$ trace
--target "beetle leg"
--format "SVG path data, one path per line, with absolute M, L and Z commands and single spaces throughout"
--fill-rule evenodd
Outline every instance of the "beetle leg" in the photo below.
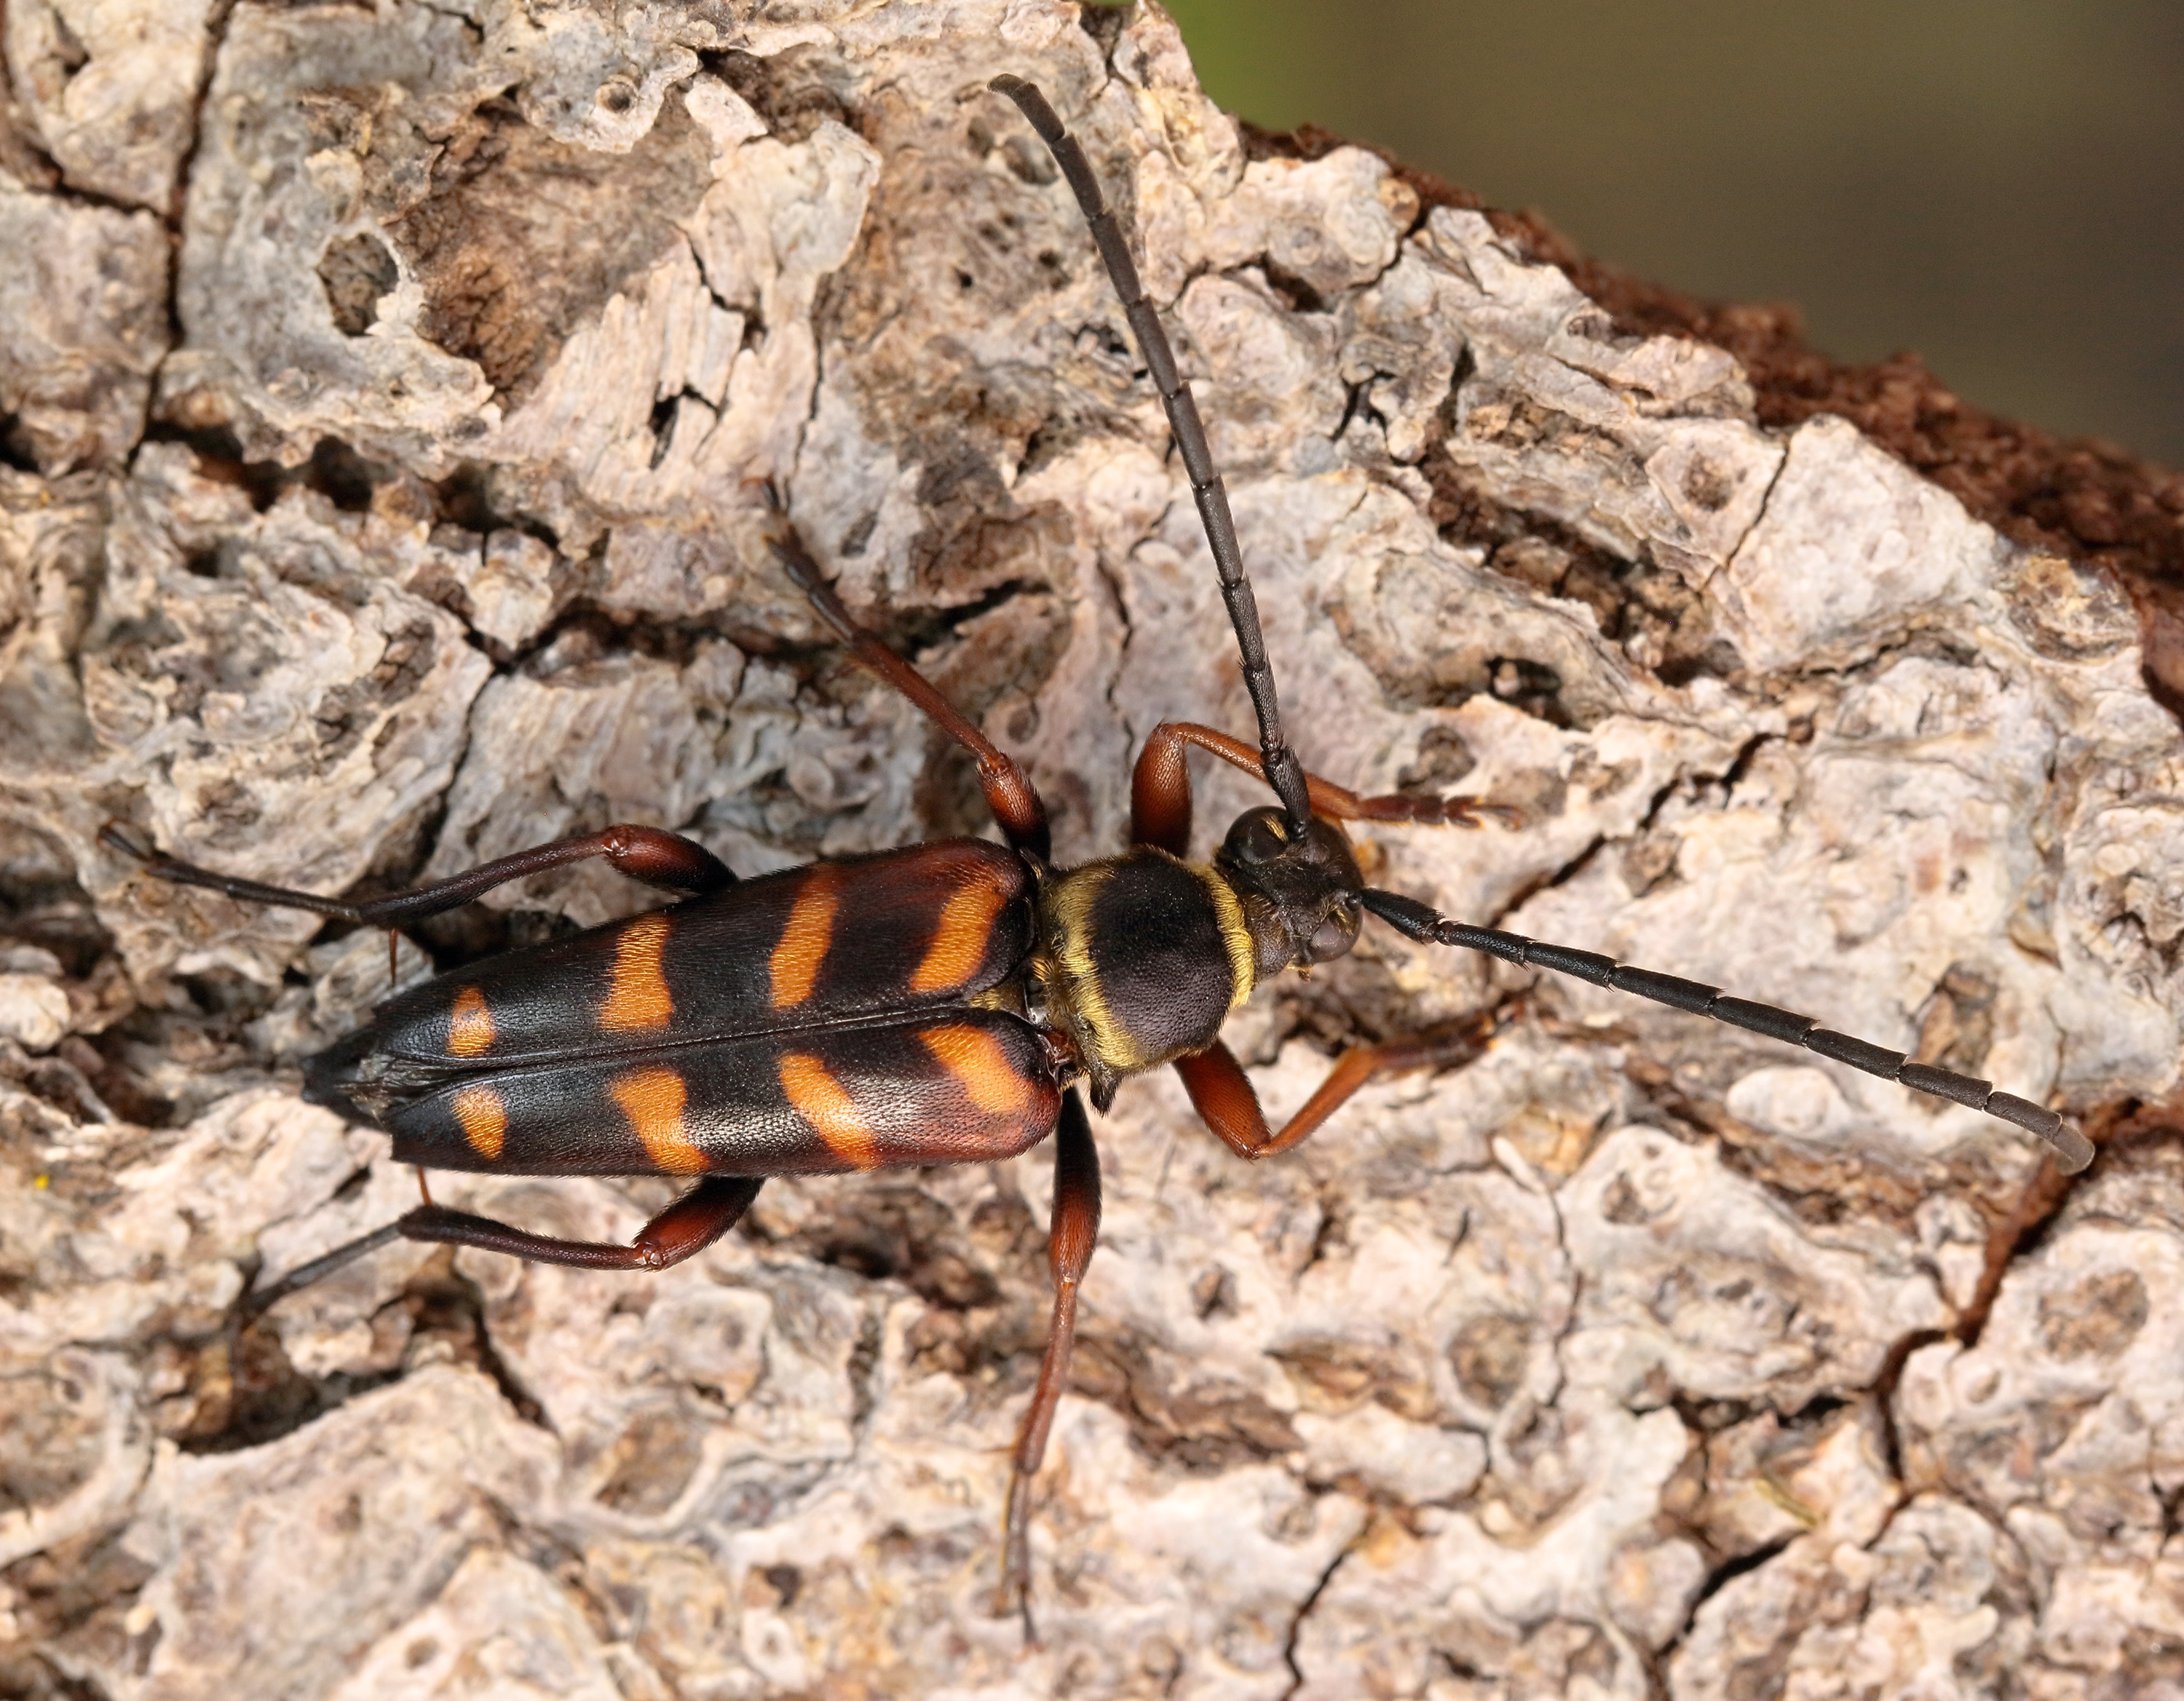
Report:
M 707 1176 L 644 1226 L 631 1245 L 571 1241 L 532 1234 L 488 1219 L 440 1207 L 420 1207 L 408 1213 L 395 1225 L 404 1238 L 503 1252 L 535 1262 L 604 1269 L 660 1269 L 685 1260 L 717 1240 L 741 1219 L 762 1185 L 763 1176 Z
M 1147 739 L 1134 767 L 1132 778 L 1130 843 L 1156 846 L 1180 859 L 1187 857 L 1193 813 L 1193 800 L 1183 738 L 1176 724 L 1162 722 Z M 1258 759 L 1253 752 L 1251 767 L 1256 771 Z
M 358 1258 L 401 1237 L 400 1223 L 389 1223 L 295 1269 L 265 1288 L 248 1293 L 242 1300 L 242 1313 L 246 1319 L 257 1317 L 290 1294 L 308 1286 Z
M 1183 857 L 1189 834 L 1192 809 L 1184 747 L 1193 745 L 1253 776 L 1261 775 L 1261 752 L 1243 741 L 1195 722 L 1162 722 L 1148 738 L 1134 771 L 1132 792 L 1133 843 L 1152 844 Z M 1519 811 L 1467 794 L 1440 797 L 1396 794 L 1367 797 L 1317 776 L 1307 775 L 1307 790 L 1314 813 L 1325 818 L 1477 827 L 1489 816 L 1512 828 L 1521 823 Z
M 1059 1400 L 1065 1388 L 1076 1323 L 1078 1287 L 1096 1242 L 1100 1207 L 1098 1156 L 1079 1094 L 1073 1087 L 1066 1094 L 1056 1126 L 1056 1173 L 1049 1252 L 1056 1296 L 1052 1320 L 1036 1386 L 1015 1450 L 1005 1520 L 1001 1579 L 995 1599 L 996 1611 L 1018 1610 L 1023 1615 L 1027 1640 L 1036 1640 L 1029 1614 L 1028 1524 L 1031 1482 L 1041 1464 Z
M 137 861 L 148 874 L 173 883 L 208 888 L 242 901 L 298 909 L 377 926 L 397 926 L 460 906 L 493 888 L 539 872 L 596 857 L 605 857 L 618 871 L 653 886 L 696 895 L 733 884 L 737 877 L 705 847 L 679 834 L 633 825 L 612 825 L 600 832 L 556 841 L 494 860 L 457 876 L 359 904 L 225 875 L 142 848 L 110 822 L 99 834 L 102 844 Z
M 1050 851 L 1050 837 L 1045 806 L 1019 763 L 996 746 L 929 681 L 854 618 L 793 528 L 783 521 L 770 542 L 784 570 L 858 660 L 914 705 L 974 759 L 978 782 L 988 806 L 1011 847 L 1045 861 Z
M 613 1269 L 660 1269 L 687 1259 L 724 1235 L 744 1215 L 762 1184 L 763 1177 L 714 1176 L 705 1178 L 646 1224 L 631 1246 L 572 1241 L 530 1234 L 483 1218 L 428 1204 L 299 1267 L 243 1301 L 244 1315 L 253 1317 L 362 1256 L 402 1238 L 503 1252 L 538 1262 Z
M 1301 1142 L 1367 1083 L 1382 1074 L 1463 1061 L 1478 1053 L 1476 1033 L 1456 1036 L 1354 1046 L 1346 1050 L 1314 1093 L 1277 1133 L 1271 1133 L 1253 1087 L 1233 1055 L 1218 1040 L 1208 1050 L 1177 1059 L 1174 1065 L 1201 1120 L 1239 1156 L 1252 1161 L 1279 1154 Z

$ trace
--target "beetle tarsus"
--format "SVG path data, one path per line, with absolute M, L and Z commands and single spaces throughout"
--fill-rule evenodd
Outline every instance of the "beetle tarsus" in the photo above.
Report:
M 240 1305 L 241 1315 L 247 1320 L 260 1315 L 288 1296 L 322 1280 L 344 1266 L 403 1237 L 400 1220 L 386 1224 L 300 1266 L 264 1289 L 245 1292 Z

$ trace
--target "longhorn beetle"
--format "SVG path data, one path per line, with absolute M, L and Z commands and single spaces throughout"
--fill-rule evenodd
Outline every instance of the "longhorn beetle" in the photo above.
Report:
M 397 1160 L 428 1168 L 507 1174 L 689 1175 L 694 1185 L 624 1246 L 556 1240 L 428 1202 L 254 1295 L 253 1311 L 398 1236 L 599 1269 L 665 1269 L 710 1245 L 745 1213 L 766 1176 L 1003 1159 L 1056 1139 L 1050 1261 L 1056 1291 L 1050 1336 L 1011 1464 L 999 1600 L 1027 1608 L 1028 1495 L 1067 1377 L 1078 1297 L 1100 1214 L 1098 1161 L 1078 1084 L 1104 1113 L 1124 1077 L 1172 1064 L 1206 1126 L 1242 1157 L 1257 1160 L 1295 1146 L 1373 1077 L 1435 1062 L 1434 1048 L 1415 1041 L 1352 1046 L 1283 1129 L 1270 1130 L 1247 1077 L 1218 1036 L 1223 1019 L 1264 979 L 1349 953 L 1368 913 L 1414 941 L 1475 949 L 1725 1022 L 2012 1123 L 2049 1141 L 2065 1171 L 2090 1162 L 2091 1145 L 2052 1110 L 1781 1010 L 1589 952 L 1453 922 L 1414 899 L 1365 886 L 1340 823 L 1399 820 L 1474 826 L 1497 809 L 1474 798 L 1364 797 L 1306 772 L 1288 744 L 1238 538 L 1193 399 L 1084 152 L 1034 85 L 1007 75 L 994 80 L 1050 147 L 1078 203 L 1162 401 L 1205 528 L 1258 725 L 1258 749 L 1195 723 L 1157 726 L 1134 767 L 1129 849 L 1073 869 L 1050 867 L 1046 809 L 1022 768 L 852 616 L 785 520 L 772 538 L 777 560 L 851 653 L 968 751 L 1006 848 L 974 839 L 939 841 L 741 880 L 699 844 L 662 830 L 627 824 L 537 847 L 422 888 L 355 904 L 227 877 L 139 848 L 113 825 L 103 837 L 157 878 L 358 923 L 393 927 L 455 907 L 507 881 L 595 856 L 681 902 L 445 973 L 381 1004 L 370 1023 L 308 1062 L 304 1096 L 391 1133 Z M 1192 746 L 1264 779 L 1279 801 L 1240 815 L 1209 864 L 1187 861 L 1193 802 L 1184 756 Z

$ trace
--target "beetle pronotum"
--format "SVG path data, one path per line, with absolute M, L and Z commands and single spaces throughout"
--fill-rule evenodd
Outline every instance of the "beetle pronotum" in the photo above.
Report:
M 1266 978 L 1346 955 L 1368 913 L 1415 941 L 1474 948 L 1723 1021 L 2010 1122 L 2051 1142 L 2064 1169 L 2083 1168 L 2092 1148 L 2052 1110 L 1781 1010 L 1586 951 L 1453 922 L 1413 899 L 1365 885 L 1340 823 L 1355 820 L 1474 825 L 1500 810 L 1476 798 L 1364 797 L 1307 773 L 1289 745 L 1239 541 L 1190 389 L 1083 151 L 1033 85 L 1006 75 L 991 86 L 1013 101 L 1052 152 L 1078 200 L 1162 403 L 1206 531 L 1257 722 L 1257 747 L 1193 722 L 1157 727 L 1134 764 L 1128 850 L 1073 868 L 1050 867 L 1045 806 L 1022 767 L 855 620 L 784 518 L 773 537 L 777 559 L 845 646 L 974 758 L 979 786 L 1005 841 L 945 840 L 742 880 L 699 844 L 660 829 L 621 825 L 499 859 L 451 879 L 355 905 L 232 878 L 140 849 L 116 828 L 104 836 L 159 878 L 388 928 L 465 904 L 495 885 L 594 856 L 682 900 L 675 906 L 456 970 L 401 994 L 308 1066 L 306 1096 L 392 1134 L 396 1158 L 425 1167 L 503 1173 L 688 1175 L 693 1185 L 626 1246 L 558 1240 L 429 1203 L 256 1293 L 256 1310 L 397 1236 L 603 1269 L 661 1269 L 692 1256 L 739 1220 L 767 1176 L 1000 1159 L 1054 1137 L 1056 1169 L 1049 1255 L 1056 1289 L 1046 1349 L 1011 1462 L 1000 1595 L 1021 1608 L 1027 1598 L 1028 1496 L 1067 1376 L 1078 1294 L 1098 1233 L 1100 1167 L 1079 1086 L 1105 1111 L 1124 1078 L 1172 1064 L 1206 1125 L 1240 1156 L 1257 1160 L 1296 1146 L 1374 1076 L 1434 1062 L 1434 1048 L 1411 1041 L 1352 1046 L 1285 1125 L 1270 1129 L 1247 1077 L 1218 1036 L 1224 1017 Z M 1241 815 L 1210 862 L 1190 862 L 1191 747 L 1263 779 L 1279 801 Z

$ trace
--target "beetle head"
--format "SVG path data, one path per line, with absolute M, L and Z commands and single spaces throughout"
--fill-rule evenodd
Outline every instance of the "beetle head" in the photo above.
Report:
M 1307 817 L 1306 832 L 1300 838 L 1282 809 L 1271 806 L 1251 810 L 1236 819 L 1214 859 L 1216 867 L 1240 894 L 1257 951 L 1259 971 L 1262 975 L 1291 966 L 1304 968 L 1347 954 L 1356 942 L 1362 917 L 1361 873 L 1340 829 L 1317 817 Z

